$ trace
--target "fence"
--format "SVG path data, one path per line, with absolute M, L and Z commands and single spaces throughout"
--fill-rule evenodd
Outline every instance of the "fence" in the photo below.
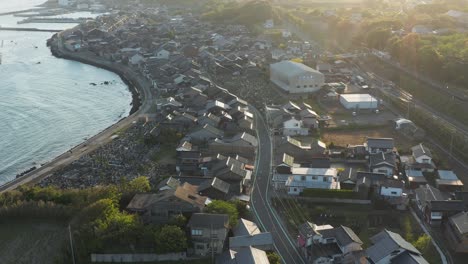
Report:
M 91 254 L 91 262 L 118 262 L 122 263 L 143 262 L 167 261 L 176 261 L 183 260 L 187 259 L 185 251 L 180 253 L 158 254 Z

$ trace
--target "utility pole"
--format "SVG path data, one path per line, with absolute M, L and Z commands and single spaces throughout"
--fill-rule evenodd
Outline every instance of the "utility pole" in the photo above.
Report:
M 72 256 L 72 263 L 75 264 L 76 264 L 75 261 L 74 251 L 73 244 L 71 229 L 71 225 L 69 223 L 68 228 L 69 234 L 70 244 Z
M 453 158 L 453 154 L 452 153 L 453 147 L 454 135 L 455 131 L 453 130 L 451 130 L 452 134 L 451 132 L 451 137 L 450 150 L 449 155 L 450 153 L 450 160 L 454 159 Z
M 210 241 L 211 255 L 212 263 L 214 263 L 214 255 L 213 240 L 213 226 L 211 222 L 210 227 Z

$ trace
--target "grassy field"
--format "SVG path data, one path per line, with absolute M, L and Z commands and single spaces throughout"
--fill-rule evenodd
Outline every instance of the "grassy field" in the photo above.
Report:
M 332 141 L 335 146 L 340 146 L 344 147 L 348 144 L 354 145 L 363 144 L 366 140 L 367 137 L 390 138 L 395 138 L 395 144 L 398 149 L 408 149 L 412 146 L 417 144 L 420 142 L 414 142 L 410 140 L 398 133 L 390 127 L 382 127 L 380 128 L 366 129 L 338 131 L 328 130 L 324 130 L 322 133 L 322 141 L 329 145 Z
M 61 257 L 62 250 L 68 241 L 68 232 L 65 223 L 45 220 L 13 219 L 2 219 L 0 222 L 0 263 L 5 264 L 19 264 L 23 263 L 31 264 L 54 263 L 55 260 Z

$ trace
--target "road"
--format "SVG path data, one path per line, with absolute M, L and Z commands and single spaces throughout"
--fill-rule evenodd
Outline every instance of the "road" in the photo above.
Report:
M 70 59 L 94 65 L 100 65 L 109 69 L 113 69 L 125 75 L 130 83 L 140 88 L 141 106 L 135 113 L 125 118 L 82 143 L 78 145 L 71 150 L 57 157 L 43 166 L 21 177 L 0 186 L 0 193 L 15 189 L 21 185 L 31 183 L 36 183 L 52 174 L 56 169 L 61 168 L 71 163 L 86 154 L 90 153 L 104 144 L 112 140 L 111 136 L 117 132 L 130 126 L 150 110 L 153 100 L 149 82 L 138 74 L 134 72 L 129 68 L 119 64 L 115 64 L 104 59 L 100 58 L 88 53 L 74 53 L 68 52 L 59 44 L 59 52 L 63 55 Z
M 295 245 L 295 239 L 292 239 L 277 213 L 271 205 L 271 199 L 270 192 L 273 191 L 271 183 L 272 173 L 272 153 L 273 153 L 271 136 L 267 125 L 260 112 L 256 109 L 252 107 L 256 122 L 256 129 L 258 138 L 259 146 L 256 159 L 253 186 L 253 190 L 251 194 L 251 207 L 258 223 L 264 231 L 268 231 L 272 233 L 276 250 L 281 257 L 283 263 L 291 264 L 296 263 L 306 263 L 299 253 Z

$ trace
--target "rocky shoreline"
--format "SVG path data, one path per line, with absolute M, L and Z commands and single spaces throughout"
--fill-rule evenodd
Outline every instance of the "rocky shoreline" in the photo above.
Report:
M 54 34 L 48 41 L 47 39 L 47 44 L 50 48 L 52 53 L 55 57 L 60 58 L 71 60 L 87 64 L 113 72 L 119 76 L 128 87 L 129 90 L 132 94 L 132 107 L 130 111 L 129 115 L 131 115 L 139 110 L 142 104 L 142 101 L 140 92 L 142 88 L 138 86 L 138 82 L 132 81 L 132 77 L 128 76 L 125 72 L 116 65 L 109 65 L 103 62 L 99 62 L 98 60 L 94 60 L 87 57 L 81 56 L 74 56 L 74 54 L 70 52 L 65 53 L 60 50 L 58 46 L 58 34 Z

